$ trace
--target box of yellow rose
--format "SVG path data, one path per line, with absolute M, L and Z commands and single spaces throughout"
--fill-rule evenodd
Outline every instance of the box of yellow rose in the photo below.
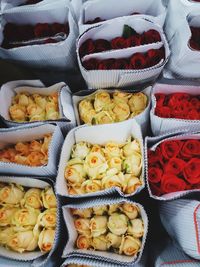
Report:
M 120 122 L 125 120 L 134 118 L 142 128 L 142 132 L 145 133 L 147 129 L 149 122 L 150 103 L 151 95 L 151 85 L 138 93 L 136 91 L 132 90 L 123 91 L 119 89 L 115 90 L 108 90 L 104 89 L 95 91 L 90 94 L 90 90 L 86 91 L 81 91 L 77 93 L 72 96 L 73 103 L 76 120 L 78 125 L 86 123 L 94 125 L 99 124 L 104 124 L 111 123 Z
M 101 199 L 90 200 L 79 204 L 70 204 L 63 207 L 63 213 L 69 237 L 65 248 L 63 252 L 63 257 L 71 256 L 90 257 L 88 258 L 104 261 L 105 263 L 126 265 L 136 263 L 139 261 L 142 255 L 146 239 L 148 224 L 148 219 L 145 211 L 141 205 L 130 200 L 127 200 L 123 198 L 107 198 Z
M 144 167 L 143 142 L 141 129 L 135 119 L 115 124 L 106 125 L 88 126 L 80 126 L 70 131 L 65 139 L 61 154 L 57 178 L 56 181 L 56 190 L 59 195 L 75 198 L 108 195 L 115 193 L 121 196 L 129 197 L 139 193 L 144 187 Z
M 7 84 L 2 85 L 0 92 L 0 99 L 2 99 L 0 107 L 0 115 L 5 124 L 9 127 L 24 125 L 33 125 L 37 122 L 46 123 L 52 122 L 58 124 L 62 128 L 69 130 L 75 126 L 75 117 L 72 104 L 71 96 L 71 92 L 68 86 L 63 82 L 58 83 L 53 85 L 49 87 L 45 87 L 41 81 L 37 80 L 19 80 L 6 83 Z
M 45 124 L 34 126 L 18 127 L 7 129 L 0 130 L 0 172 L 5 174 L 9 174 L 41 176 L 55 176 L 57 172 L 57 165 L 58 163 L 60 150 L 63 142 L 63 136 L 61 131 L 59 127 L 51 124 Z
M 58 240 L 60 229 L 60 204 L 54 193 L 51 181 L 42 178 L 18 177 L 1 176 L 0 181 L 0 255 L 6 258 L 21 261 L 35 261 L 40 259 L 44 263 L 46 262 L 55 250 L 58 244 Z

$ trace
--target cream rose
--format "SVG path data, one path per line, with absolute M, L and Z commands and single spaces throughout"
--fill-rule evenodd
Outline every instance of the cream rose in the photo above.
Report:
M 103 190 L 102 189 L 102 182 L 99 180 L 85 180 L 87 181 L 83 182 L 82 187 L 81 187 L 83 192 L 86 193 L 91 193 L 99 191 Z
M 96 114 L 92 120 L 92 124 L 106 124 L 113 123 L 114 121 L 113 117 L 111 115 L 108 111 L 103 111 L 99 112 L 98 114 Z
M 129 203 L 124 203 L 120 208 L 122 212 L 124 212 L 128 218 L 132 220 L 138 217 L 139 213 L 139 209 L 136 205 Z
M 72 158 L 74 159 L 69 160 L 66 167 L 65 172 L 65 178 L 69 183 L 79 185 L 83 182 L 84 182 L 85 178 L 85 172 L 83 166 L 84 166 L 82 160 L 81 160 L 77 158 Z
M 139 251 L 141 247 L 141 241 L 137 238 L 135 238 L 131 236 L 123 236 L 121 246 L 120 244 L 120 248 L 119 252 L 120 254 L 124 253 L 125 255 L 130 256 L 136 255 Z
M 26 115 L 26 108 L 24 106 L 17 104 L 13 104 L 15 105 L 12 105 L 9 109 L 10 116 L 13 121 L 21 122 L 26 121 L 27 116 Z
M 103 110 L 106 105 L 110 104 L 111 100 L 110 95 L 108 92 L 104 91 L 99 91 L 101 92 L 97 92 L 95 95 L 94 106 L 96 112 L 99 112 Z
M 68 194 L 71 195 L 80 195 L 85 193 L 85 190 L 80 186 L 75 186 L 71 185 L 69 186 L 68 187 Z
M 113 157 L 109 160 L 108 164 L 110 168 L 114 168 L 118 170 L 119 173 L 122 169 L 122 159 L 119 157 Z
M 19 105 L 26 106 L 26 107 L 30 104 L 29 101 L 29 97 L 28 93 L 21 93 L 17 95 L 16 98 L 17 101 Z
M 74 223 L 75 227 L 79 234 L 81 234 L 85 236 L 89 237 L 91 236 L 90 223 L 90 219 L 80 218 L 76 219 L 75 218 Z
M 93 179 L 101 179 L 102 175 L 105 173 L 108 168 L 108 164 L 107 164 L 106 160 L 101 153 L 95 152 L 90 152 L 87 156 L 84 163 L 84 168 L 89 177 Z
M 107 239 L 108 244 L 108 248 L 112 247 L 115 248 L 119 248 L 122 240 L 122 237 L 109 232 L 106 237 Z
M 119 173 L 119 174 L 111 176 L 110 175 L 106 176 L 102 179 L 102 185 L 104 189 L 106 189 L 114 187 L 118 187 L 122 189 L 122 191 L 125 183 L 125 181 L 124 176 L 122 172 Z
M 126 102 L 122 101 L 123 102 L 119 101 L 121 102 L 115 102 L 115 106 L 114 106 L 113 110 L 112 110 L 116 117 L 116 121 L 119 122 L 123 121 L 129 118 L 130 114 L 130 110 L 129 106 Z
M 46 187 L 42 192 L 41 197 L 42 195 L 42 200 L 43 204 L 46 209 L 55 208 L 57 207 L 57 204 L 56 197 L 52 188 L 50 187 Z
M 52 249 L 54 241 L 55 235 L 55 230 L 53 229 L 43 229 L 39 236 L 38 245 L 41 251 L 44 252 L 48 252 Z
M 113 98 L 116 102 L 120 101 L 124 101 L 124 102 L 128 103 L 128 101 L 131 97 L 132 95 L 131 93 L 121 92 L 123 91 L 118 91 L 116 90 L 113 94 Z
M 144 94 L 140 92 L 138 93 L 136 93 L 133 95 L 132 96 L 128 102 L 129 106 L 130 106 L 131 112 L 140 111 L 144 110 L 146 108 L 147 104 L 147 96 Z
M 32 188 L 30 189 L 26 192 L 22 201 L 21 202 L 22 206 L 26 207 L 30 207 L 36 209 L 41 209 L 43 206 L 41 194 L 42 194 L 42 190 L 37 188 Z
M 4 228 L 0 228 L 0 244 L 5 245 L 7 244 L 5 243 L 8 243 L 10 239 L 14 236 L 15 232 L 13 227 L 2 227 Z
M 38 216 L 37 224 L 40 226 L 42 226 L 47 229 L 48 228 L 55 228 L 56 226 L 56 216 L 57 218 L 56 212 L 56 208 L 51 208 L 53 209 L 48 209 L 46 210 Z
M 101 206 L 93 207 L 93 211 L 95 215 L 99 215 L 100 216 L 106 214 L 108 209 L 107 208 L 106 204 L 105 206 Z
M 79 235 L 76 241 L 76 244 L 77 248 L 82 249 L 88 249 L 91 245 L 92 241 L 91 238 L 87 237 L 83 235 Z
M 108 247 L 107 246 L 107 242 L 106 235 L 101 235 L 97 237 L 94 237 L 92 240 L 92 246 L 95 250 L 106 251 Z
M 133 236 L 137 238 L 139 238 L 143 236 L 144 234 L 144 225 L 142 219 L 136 218 L 138 219 L 135 219 L 131 220 L 129 225 L 128 228 L 128 233 Z
M 106 233 L 107 229 L 107 222 L 108 220 L 106 216 L 94 216 L 90 221 L 90 228 L 92 237 L 97 237 L 105 233 Z
M 38 217 L 40 213 L 40 211 L 32 208 L 21 208 L 23 209 L 18 209 L 13 215 L 12 220 L 12 224 L 16 226 L 34 226 L 37 222 Z
M 108 206 L 108 214 L 110 215 L 117 212 L 119 208 L 119 204 L 112 204 Z
M 142 186 L 142 184 L 141 180 L 133 175 L 129 174 L 126 174 L 125 177 L 126 183 L 126 187 L 125 192 L 126 194 L 130 194 L 134 192 L 135 192 L 138 187 Z
M 1 188 L 0 189 L 0 204 L 6 204 L 15 205 L 19 204 L 22 199 L 24 196 L 24 190 L 21 186 L 12 184 L 11 184 Z
M 90 145 L 88 143 L 84 142 L 80 142 L 76 144 L 72 147 L 72 152 L 71 154 L 72 158 L 80 158 L 81 160 L 85 159 L 85 158 L 88 154 L 90 151 Z
M 139 176 L 141 172 L 142 168 L 142 159 L 141 154 L 135 152 L 135 153 L 125 159 L 123 163 L 123 168 L 126 173 L 131 174 L 135 176 Z
M 106 144 L 104 149 L 103 150 L 105 154 L 106 158 L 111 159 L 109 158 L 115 157 L 120 158 L 122 155 L 122 151 L 119 144 L 112 142 L 110 142 Z
M 119 236 L 125 234 L 128 228 L 128 221 L 127 217 L 124 214 L 114 213 L 109 217 L 108 222 L 108 227 L 110 231 L 114 234 Z
M 0 226 L 5 226 L 10 225 L 12 221 L 12 217 L 13 217 L 17 209 L 12 207 L 13 206 L 6 206 L 1 208 L 0 209 Z
M 135 140 L 128 142 L 123 148 L 123 153 L 125 157 L 126 157 L 130 156 L 136 152 L 137 153 L 141 154 L 141 151 L 139 142 L 136 140 Z
M 91 209 L 93 208 L 89 208 L 85 209 L 71 209 L 71 212 L 73 216 L 78 216 L 84 218 L 91 218 L 93 210 Z

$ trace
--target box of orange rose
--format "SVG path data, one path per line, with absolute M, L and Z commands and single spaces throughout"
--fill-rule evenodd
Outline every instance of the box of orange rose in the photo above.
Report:
M 103 263 L 107 266 L 113 265 L 114 266 L 135 264 L 139 262 L 143 253 L 148 229 L 148 219 L 144 208 L 139 204 L 123 198 L 114 198 L 110 198 L 98 199 L 86 201 L 80 204 L 68 204 L 62 208 L 67 231 L 69 237 L 66 241 L 66 245 L 63 252 L 63 257 L 74 256 L 81 261 L 81 258 L 92 260 L 99 261 L 99 265 Z
M 61 131 L 59 127 L 51 124 L 47 124 L 43 125 L 39 125 L 30 127 L 18 127 L 6 129 L 0 131 L 0 172 L 3 174 L 32 175 L 35 176 L 55 176 L 57 172 L 57 166 L 59 158 L 61 148 L 63 141 L 63 136 Z
M 43 178 L 15 177 L 1 176 L 0 179 L 0 256 L 9 259 L 16 260 L 17 264 L 22 261 L 28 262 L 32 261 L 34 266 L 35 263 L 45 264 L 57 247 L 59 240 L 59 235 L 61 230 L 60 217 L 61 216 L 60 211 L 61 207 L 59 201 L 56 197 L 52 186 L 52 182 Z
M 143 143 L 141 128 L 135 120 L 131 120 L 119 123 L 107 125 L 85 126 L 80 126 L 70 131 L 66 137 L 62 148 L 56 184 L 56 190 L 59 195 L 75 198 L 83 197 L 83 198 L 109 195 L 116 193 L 121 196 L 127 197 L 132 196 L 140 192 L 144 187 L 144 166 Z

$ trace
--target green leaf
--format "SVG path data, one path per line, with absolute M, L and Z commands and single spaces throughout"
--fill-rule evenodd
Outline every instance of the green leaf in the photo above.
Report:
M 127 38 L 131 37 L 133 35 L 137 34 L 137 33 L 134 29 L 127 25 L 124 25 L 122 37 L 126 39 Z
M 91 123 L 93 125 L 97 124 L 96 123 L 96 119 L 94 118 L 92 118 Z

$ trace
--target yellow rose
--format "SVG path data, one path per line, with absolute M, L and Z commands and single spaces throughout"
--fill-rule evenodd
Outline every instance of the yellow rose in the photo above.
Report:
M 103 156 L 104 154 L 102 147 L 100 145 L 96 145 L 96 143 L 94 146 L 93 144 L 90 152 L 94 152 L 101 153 Z
M 99 91 L 101 92 L 97 92 L 95 95 L 94 106 L 96 112 L 99 112 L 103 110 L 106 105 L 110 104 L 111 100 L 110 98 L 110 94 L 108 92 L 104 91 Z
M 113 98 L 116 102 L 119 101 L 123 101 L 127 103 L 129 102 L 127 101 L 131 98 L 132 94 L 131 93 L 121 92 L 123 91 L 118 91 L 116 90 L 113 94 Z
M 122 169 L 122 159 L 119 157 L 113 157 L 109 160 L 108 164 L 110 168 L 114 168 L 118 170 L 119 173 Z
M 109 232 L 106 237 L 107 239 L 108 244 L 108 248 L 112 247 L 115 248 L 119 248 L 122 240 L 122 237 Z
M 96 113 L 90 100 L 86 99 L 82 100 L 79 104 L 79 112 L 81 120 L 85 123 L 89 123 L 90 124 L 93 118 L 96 114 Z
M 125 255 L 130 256 L 136 255 L 139 251 L 141 247 L 141 241 L 137 238 L 135 238 L 131 236 L 123 236 L 121 246 L 120 244 L 120 248 L 119 252 L 120 254 L 124 253 Z
M 102 206 L 98 207 L 100 206 L 94 207 L 93 206 L 93 211 L 95 215 L 99 215 L 100 216 L 106 214 L 108 209 L 107 208 L 106 204 L 105 206 Z
M 108 227 L 111 232 L 116 235 L 120 235 L 118 236 L 125 234 L 128 228 L 128 221 L 127 217 L 124 214 L 114 213 L 109 217 L 108 222 Z
M 44 136 L 43 145 L 42 143 L 41 151 L 47 158 L 48 156 L 48 152 L 51 140 L 52 140 L 52 134 L 48 134 Z
M 59 118 L 58 106 L 53 102 L 48 102 L 46 105 L 45 109 L 46 111 L 46 120 L 55 120 Z
M 74 186 L 72 185 L 68 187 L 68 194 L 71 195 L 80 195 L 85 193 L 84 189 L 80 186 L 82 185 L 78 186 Z
M 42 190 L 37 188 L 32 188 L 30 189 L 26 192 L 22 201 L 21 202 L 22 206 L 27 207 L 27 208 L 30 207 L 36 209 L 40 209 L 44 206 L 43 205 L 41 197 Z
M 130 118 L 133 118 L 137 116 L 138 115 L 144 111 L 142 110 L 140 111 L 136 111 L 131 113 Z
M 47 102 L 46 96 L 44 96 L 37 94 L 33 94 L 32 97 L 34 99 L 35 103 L 36 104 L 41 108 L 44 110 L 46 106 Z
M 29 104 L 29 94 L 27 93 L 19 93 L 17 99 L 19 105 L 26 106 L 26 108 Z
M 92 212 L 92 208 L 88 208 L 86 209 L 71 209 L 71 212 L 73 216 L 78 216 L 84 218 L 91 218 L 93 210 Z
M 137 218 L 137 217 L 139 214 L 139 209 L 136 205 L 129 203 L 125 203 L 121 206 L 120 210 L 121 208 L 121 211 L 123 211 L 129 219 L 133 220 L 133 219 Z
M 83 192 L 87 193 L 91 193 L 96 192 L 102 190 L 102 182 L 99 180 L 85 180 L 87 181 L 83 182 L 82 187 L 81 187 Z
M 72 152 L 71 154 L 72 158 L 78 158 L 82 160 L 86 158 L 85 157 L 89 154 L 90 150 L 90 145 L 86 142 L 80 142 L 76 144 L 72 147 Z
M 126 102 L 122 101 L 123 102 L 115 102 L 115 106 L 114 106 L 113 110 L 112 110 L 116 117 L 116 121 L 119 122 L 123 121 L 129 118 L 130 114 L 130 110 L 129 106 Z
M 146 108 L 147 104 L 147 96 L 144 94 L 140 92 L 138 93 L 136 93 L 133 95 L 132 96 L 128 102 L 128 103 L 130 107 L 131 112 L 140 111 L 144 110 Z
M 12 207 L 13 206 L 6 206 L 1 208 L 0 209 L 0 226 L 6 226 L 11 224 L 12 218 L 17 209 Z
M 46 187 L 42 192 L 41 197 L 42 195 L 42 200 L 43 204 L 46 209 L 56 208 L 57 206 L 57 204 L 56 197 L 52 188 L 50 187 Z
M 27 143 L 18 142 L 15 146 L 15 150 L 20 153 L 21 156 L 27 156 L 30 152 L 29 148 L 29 144 Z
M 128 233 L 134 237 L 139 238 L 143 236 L 144 234 L 144 225 L 142 220 L 138 218 L 136 219 L 131 220 L 129 225 L 128 228 Z
M 45 113 L 43 112 L 44 113 L 34 115 L 29 118 L 29 120 L 30 122 L 35 121 L 44 121 L 45 119 Z
M 29 231 L 24 231 L 16 233 L 10 238 L 6 244 L 9 248 L 15 251 L 22 253 L 25 251 L 33 251 L 37 248 L 38 244 L 38 238 L 35 236 L 34 235 L 32 230 L 27 230 Z
M 92 240 L 90 240 L 92 239 L 83 235 L 79 235 L 76 241 L 76 244 L 77 248 L 82 249 L 86 249 L 90 248 Z
M 110 215 L 118 211 L 119 207 L 119 204 L 112 204 L 108 206 L 108 214 Z
M 116 157 L 120 158 L 122 155 L 122 151 L 119 144 L 112 142 L 110 142 L 106 144 L 104 149 L 103 150 L 105 154 L 106 158 L 111 159 L 109 158 Z
M 56 208 L 51 208 L 53 209 L 48 209 L 46 210 L 38 216 L 37 224 L 40 226 L 43 226 L 45 228 L 55 228 L 56 226 Z
M 48 160 L 44 155 L 45 154 L 35 151 L 31 152 L 30 153 L 27 157 L 26 161 L 26 165 L 33 166 L 41 166 L 47 164 Z
M 109 175 L 105 176 L 102 180 L 102 185 L 104 189 L 106 189 L 114 187 L 118 187 L 122 189 L 122 191 L 125 183 L 125 181 L 124 176 L 122 172 L 119 173 L 114 175 Z M 115 169 L 110 169 L 113 170 Z
M 25 106 L 19 105 L 20 104 L 15 104 L 11 106 L 10 105 L 9 111 L 11 119 L 12 120 L 17 122 L 21 122 L 26 121 L 26 110 Z
M 0 229 L 0 244 L 5 245 L 6 245 L 7 242 L 12 238 L 15 233 L 14 229 L 12 228 L 14 227 L 3 227 L 1 228 Z
M 105 216 L 94 216 L 90 221 L 90 228 L 92 237 L 97 237 L 105 233 L 106 233 L 107 229 L 107 217 Z
M 72 158 L 74 159 L 69 160 L 66 167 L 65 172 L 65 178 L 69 183 L 78 185 L 82 184 L 85 180 L 86 172 L 85 174 L 83 163 L 81 159 L 77 158 Z
M 32 208 L 25 208 L 21 209 L 18 209 L 13 215 L 12 220 L 12 224 L 16 226 L 34 226 L 37 222 L 38 217 L 40 213 L 40 211 Z
M 81 116 L 82 121 L 87 124 L 94 124 L 92 123 L 94 118 L 96 114 L 95 110 L 93 109 L 90 110 L 84 113 L 85 114 Z
M 0 204 L 7 204 L 16 205 L 20 203 L 20 202 L 24 196 L 24 189 L 20 186 L 12 184 L 11 184 L 1 188 L 0 189 Z
M 76 219 L 75 218 L 74 223 L 75 227 L 79 234 L 81 234 L 85 236 L 89 237 L 91 236 L 90 223 L 90 219 L 80 218 Z
M 142 183 L 140 179 L 131 174 L 127 174 L 125 175 L 126 185 L 125 192 L 126 194 L 130 194 L 134 192 L 135 192 L 138 187 L 142 186 Z
M 93 179 L 97 179 L 101 178 L 104 173 L 105 173 L 108 168 L 108 164 L 107 164 L 106 160 L 101 153 L 95 152 L 90 152 L 87 156 L 84 163 L 84 168 L 89 177 L 90 177 Z
M 44 114 L 45 116 L 45 112 L 39 105 L 35 104 L 31 104 L 27 107 L 27 111 L 29 118 L 30 118 L 36 115 L 42 115 Z
M 19 164 L 26 165 L 27 159 L 27 157 L 26 156 L 16 155 L 14 161 L 14 162 Z
M 142 158 L 141 154 L 140 154 L 136 152 L 130 156 L 126 157 L 126 158 L 123 163 L 123 169 L 126 173 L 131 174 L 138 177 L 140 175 L 142 168 Z
M 114 121 L 113 117 L 111 115 L 108 111 L 102 111 L 98 113 L 93 117 L 93 118 L 91 122 L 93 125 L 98 124 L 106 124 L 113 123 Z
M 107 242 L 106 235 L 101 235 L 97 237 L 94 237 L 92 240 L 92 246 L 95 250 L 106 251 L 108 249 L 107 244 Z
M 131 141 L 131 139 L 123 148 L 123 153 L 125 157 L 126 157 L 130 156 L 136 152 L 137 153 L 141 154 L 141 150 L 139 142 L 136 140 Z
M 43 229 L 39 236 L 38 245 L 41 251 L 44 252 L 48 252 L 52 249 L 54 241 L 55 235 L 55 230 L 53 229 Z

